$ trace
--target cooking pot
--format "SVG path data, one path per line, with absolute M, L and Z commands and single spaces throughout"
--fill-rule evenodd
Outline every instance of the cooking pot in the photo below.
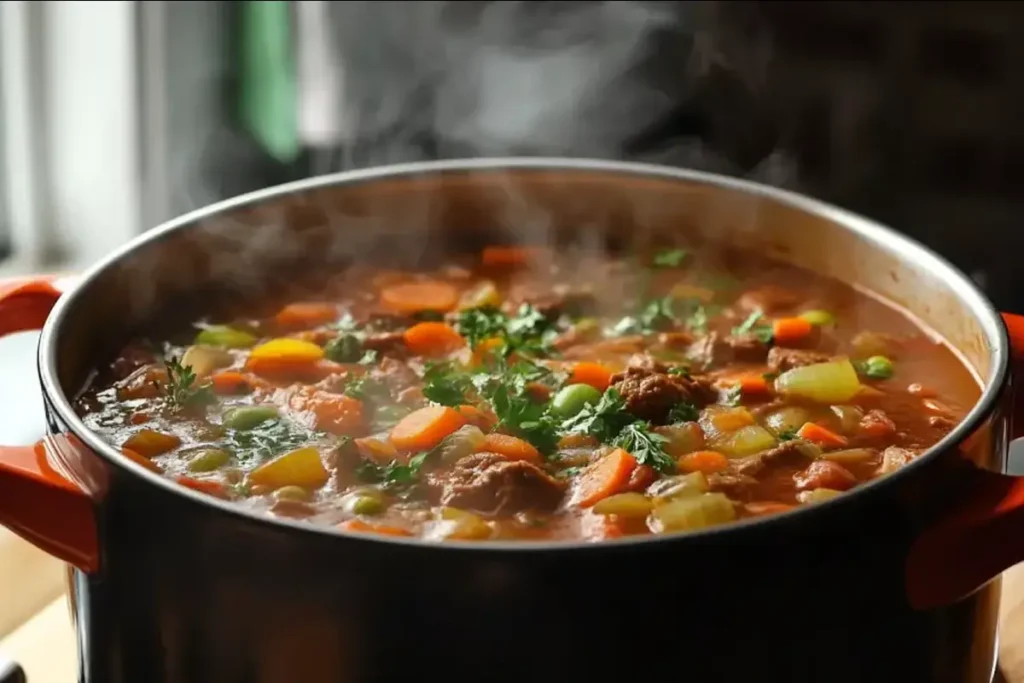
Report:
M 1004 474 L 1011 431 L 1013 349 L 1024 348 L 1024 318 L 1001 316 L 963 274 L 919 244 L 868 220 L 802 196 L 734 179 L 649 165 L 552 159 L 427 162 L 328 176 L 258 192 L 186 215 L 137 238 L 77 279 L 38 278 L 6 283 L 0 302 L 0 333 L 42 328 L 37 358 L 49 433 L 38 445 L 0 450 L 0 521 L 71 566 L 71 599 L 80 653 L 80 680 L 88 683 L 327 682 L 440 680 L 553 682 L 676 678 L 697 681 L 990 681 L 995 667 L 998 574 L 1024 557 L 1024 482 Z M 360 260 L 395 267 L 427 262 L 448 251 L 514 239 L 628 248 L 681 232 L 692 241 L 727 242 L 825 273 L 883 297 L 949 340 L 985 387 L 981 398 L 958 427 L 911 465 L 834 500 L 794 511 L 691 534 L 588 543 L 438 543 L 350 534 L 257 514 L 181 487 L 131 462 L 86 429 L 71 405 L 95 366 L 110 359 L 132 332 L 205 305 L 226 292 L 248 298 L 271 296 L 282 276 Z

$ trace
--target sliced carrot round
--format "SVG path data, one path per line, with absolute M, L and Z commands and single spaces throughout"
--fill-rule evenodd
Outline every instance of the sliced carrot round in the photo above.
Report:
M 427 310 L 445 312 L 452 310 L 457 304 L 459 295 L 458 290 L 451 284 L 439 281 L 418 281 L 391 285 L 383 288 L 380 295 L 382 304 L 396 312 L 409 314 Z
M 455 409 L 445 406 L 428 406 L 410 413 L 400 420 L 392 429 L 389 436 L 391 443 L 401 451 L 419 451 L 433 449 L 447 436 L 466 424 L 466 418 Z
M 693 472 L 701 472 L 705 474 L 710 474 L 722 471 L 727 468 L 729 463 L 727 457 L 719 452 L 707 450 L 703 450 L 687 454 L 680 457 L 677 463 L 681 470 L 688 473 Z
M 289 406 L 295 411 L 307 411 L 313 414 L 316 428 L 337 435 L 355 435 L 363 433 L 366 427 L 362 403 L 357 399 L 347 396 L 314 389 L 310 387 L 304 387 L 290 397 Z
M 333 304 L 322 302 L 296 302 L 286 306 L 276 314 L 275 321 L 280 327 L 293 328 L 314 327 L 335 321 L 339 318 L 338 308 Z
M 571 384 L 587 384 L 601 391 L 606 390 L 610 384 L 613 373 L 611 369 L 604 365 L 593 362 L 579 362 L 574 365 L 568 383 Z
M 410 351 L 416 355 L 427 356 L 439 356 L 447 354 L 464 346 L 465 342 L 461 335 L 450 325 L 440 322 L 422 322 L 407 329 L 403 334 L 403 340 Z
M 575 504 L 581 507 L 590 507 L 602 499 L 621 491 L 627 486 L 633 471 L 637 466 L 637 462 L 634 456 L 622 449 L 616 449 L 601 458 L 587 467 L 578 477 L 573 500 Z
M 486 434 L 483 444 L 476 450 L 499 454 L 510 460 L 522 460 L 539 463 L 542 457 L 540 451 L 527 441 L 514 436 L 497 433 Z

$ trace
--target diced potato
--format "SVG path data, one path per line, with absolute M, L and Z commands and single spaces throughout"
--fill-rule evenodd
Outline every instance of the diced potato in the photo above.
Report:
M 882 463 L 879 469 L 879 474 L 886 474 L 894 472 L 913 461 L 914 453 L 906 449 L 895 447 L 891 447 L 883 450 L 883 456 Z
M 709 441 L 720 435 L 732 432 L 742 427 L 756 424 L 753 416 L 745 407 L 733 407 L 714 405 L 705 409 L 700 416 L 700 425 L 703 429 L 705 435 Z
M 175 435 L 167 434 L 148 429 L 143 429 L 129 437 L 121 446 L 147 458 L 151 458 L 160 455 L 176 448 L 181 444 L 181 439 Z
M 483 280 L 464 292 L 460 300 L 459 307 L 460 310 L 482 307 L 493 307 L 498 308 L 501 304 L 501 298 L 497 287 L 493 281 L 489 280 Z
M 231 453 L 224 449 L 220 448 L 207 447 L 198 449 L 191 454 L 188 461 L 188 469 L 192 472 L 210 472 L 216 470 L 228 462 L 231 458 Z
M 765 419 L 765 425 L 770 432 L 777 436 L 787 432 L 794 433 L 805 423 L 811 421 L 811 412 L 805 408 L 794 406 L 788 406 L 775 411 L 769 414 Z
M 710 487 L 703 472 L 694 472 L 689 474 L 672 476 L 658 480 L 647 489 L 648 496 L 652 498 L 654 505 L 660 505 L 677 498 L 696 496 L 707 492 Z
M 320 488 L 329 480 L 329 474 L 321 459 L 319 451 L 312 447 L 304 447 L 279 456 L 261 465 L 248 474 L 249 484 L 263 486 L 273 489 L 291 485 L 312 489 Z
M 730 458 L 742 457 L 754 454 L 774 447 L 777 443 L 775 437 L 764 428 L 757 425 L 749 425 L 715 439 L 712 443 L 714 449 L 721 452 Z
M 203 345 L 193 345 L 186 350 L 180 361 L 182 366 L 190 367 L 197 378 L 203 378 L 209 376 L 214 370 L 231 364 L 233 360 L 231 354 L 221 348 Z
M 482 518 L 475 514 L 451 507 L 442 507 L 440 513 L 441 523 L 437 525 L 432 535 L 438 538 L 453 540 L 483 540 L 491 537 L 493 533 L 492 527 Z
M 678 498 L 656 508 L 652 514 L 651 526 L 655 532 L 665 533 L 695 530 L 730 522 L 736 518 L 735 505 L 722 493 L 707 493 L 699 496 Z
M 819 458 L 831 461 L 842 465 L 857 464 L 869 462 L 876 458 L 879 454 L 874 449 L 866 448 L 853 448 L 823 453 Z
M 593 512 L 602 515 L 614 515 L 629 518 L 642 518 L 647 516 L 653 508 L 653 503 L 648 497 L 636 492 L 628 492 L 610 496 L 601 500 L 592 507 Z
M 842 494 L 842 492 L 837 490 L 824 488 L 819 488 L 808 491 L 800 492 L 796 497 L 801 503 L 808 504 L 823 502 L 831 499 Z
M 699 450 L 703 449 L 705 441 L 703 431 L 697 422 L 687 422 L 666 426 L 656 427 L 654 431 L 668 439 L 664 446 L 667 453 L 674 458 Z
M 863 409 L 857 406 L 847 405 L 836 405 L 831 407 L 832 412 L 839 418 L 840 426 L 840 430 L 845 434 L 853 434 L 857 432 L 861 421 L 864 415 Z
M 862 386 L 851 361 L 844 359 L 794 368 L 780 375 L 775 382 L 776 391 L 785 397 L 805 399 L 821 403 L 834 404 L 846 403 L 860 392 Z
M 310 342 L 292 338 L 280 338 L 271 340 L 252 349 L 250 359 L 273 360 L 296 362 L 314 362 L 323 358 L 325 353 L 323 348 Z
M 440 458 L 442 462 L 451 463 L 473 453 L 483 445 L 486 438 L 482 430 L 473 425 L 465 425 L 444 439 L 439 447 Z

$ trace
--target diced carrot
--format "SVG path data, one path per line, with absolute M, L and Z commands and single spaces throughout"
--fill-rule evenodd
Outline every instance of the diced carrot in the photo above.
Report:
M 772 324 L 772 329 L 773 339 L 776 344 L 782 346 L 799 343 L 805 339 L 810 335 L 814 328 L 812 323 L 803 318 L 797 317 L 775 319 Z
M 870 410 L 861 420 L 858 426 L 862 434 L 871 438 L 885 438 L 895 433 L 896 429 L 895 423 L 881 410 Z
M 226 496 L 226 490 L 223 484 L 210 480 L 202 480 L 184 476 L 180 476 L 175 480 L 181 485 L 194 490 L 210 495 L 222 498 Z
M 561 449 L 567 449 L 593 447 L 597 446 L 599 442 L 592 436 L 581 434 L 570 433 L 563 436 L 559 439 L 557 446 Z
M 128 448 L 122 448 L 122 452 L 123 456 L 147 469 L 159 474 L 162 473 L 162 469 L 157 465 L 147 458 Z
M 296 381 L 315 382 L 332 375 L 344 372 L 351 367 L 324 359 L 313 361 L 295 361 L 284 359 L 274 359 L 254 358 L 250 357 L 246 362 L 245 369 L 253 374 L 271 381 L 283 381 L 287 382 Z
M 134 425 L 139 425 L 144 424 L 148 422 L 152 419 L 150 415 L 144 412 L 133 412 L 129 418 L 129 422 Z
M 658 472 L 651 467 L 646 465 L 638 465 L 631 474 L 627 485 L 623 491 L 637 492 L 641 492 L 647 489 L 658 477 Z
M 177 448 L 181 443 L 181 439 L 175 435 L 164 433 L 149 429 L 142 429 L 126 439 L 122 446 L 146 458 L 151 458 Z
M 546 251 L 540 247 L 518 246 L 490 246 L 483 249 L 481 259 L 482 265 L 486 267 L 516 267 L 525 265 L 543 255 Z
M 445 312 L 452 310 L 457 304 L 459 295 L 458 290 L 451 284 L 440 281 L 419 281 L 390 285 L 381 290 L 381 301 L 383 305 L 399 313 L 409 314 L 428 310 L 432 311 Z
M 384 535 L 409 537 L 414 535 L 407 530 L 398 527 L 376 524 L 370 524 L 358 519 L 350 519 L 338 525 L 339 529 L 346 531 L 361 533 L 375 533 Z
M 541 454 L 538 449 L 528 442 L 517 437 L 498 433 L 487 434 L 483 443 L 477 450 L 499 454 L 510 460 L 523 460 L 536 463 L 541 461 Z
M 707 450 L 693 452 L 682 456 L 678 459 L 677 464 L 681 470 L 688 473 L 693 472 L 701 472 L 705 474 L 710 474 L 723 471 L 728 467 L 729 462 L 727 457 L 719 452 Z
M 761 373 L 743 373 L 743 374 L 725 377 L 720 380 L 721 384 L 727 386 L 739 386 L 743 395 L 752 396 L 763 395 L 769 393 L 769 386 L 767 381 Z
M 247 393 L 252 389 L 246 374 L 236 371 L 222 371 L 214 373 L 211 377 L 212 388 L 214 392 L 221 395 L 229 395 Z
M 755 515 L 761 515 L 781 513 L 794 509 L 796 505 L 770 501 L 755 501 L 748 503 L 744 506 L 749 513 Z
M 392 429 L 389 436 L 391 443 L 400 450 L 411 451 L 428 450 L 438 445 L 444 438 L 464 425 L 467 421 L 460 412 L 452 408 L 444 406 L 427 406 L 411 413 L 402 418 Z
M 497 416 L 492 412 L 488 410 L 484 410 L 472 405 L 462 405 L 455 408 L 461 414 L 468 424 L 471 424 L 479 428 L 483 431 L 489 431 L 494 428 L 498 421 Z
M 574 503 L 581 507 L 591 507 L 602 499 L 619 492 L 627 486 L 633 471 L 637 466 L 637 462 L 634 456 L 622 449 L 615 449 L 587 467 L 577 478 L 576 490 L 574 494 Z
M 355 445 L 360 455 L 369 460 L 379 463 L 385 463 L 395 459 L 399 454 L 393 445 L 388 441 L 384 439 L 375 437 L 369 437 L 365 438 L 358 438 L 354 440 Z
M 806 422 L 797 432 L 797 436 L 803 439 L 824 447 L 840 447 L 848 445 L 847 439 L 813 422 Z
M 362 402 L 346 395 L 317 390 L 311 387 L 304 387 L 290 396 L 289 405 L 295 411 L 307 411 L 313 414 L 316 428 L 336 435 L 355 435 L 363 433 L 366 427 Z
M 592 362 L 579 362 L 573 366 L 570 377 L 568 381 L 571 384 L 587 384 L 601 391 L 606 390 L 610 384 L 610 380 L 613 373 L 611 369 L 604 365 Z
M 441 322 L 422 322 L 407 329 L 403 334 L 404 343 L 413 354 L 424 356 L 442 356 L 458 349 L 465 345 L 465 341 L 453 327 Z
M 333 304 L 318 302 L 296 302 L 288 305 L 279 311 L 275 317 L 275 322 L 280 326 L 286 328 L 304 328 L 317 326 L 332 322 L 338 319 L 339 315 L 337 307 Z

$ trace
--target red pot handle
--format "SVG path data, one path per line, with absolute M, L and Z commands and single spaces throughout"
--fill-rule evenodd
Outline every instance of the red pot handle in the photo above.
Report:
M 32 446 L 0 446 L 0 522 L 45 551 L 86 571 L 96 571 L 99 557 L 94 505 L 86 487 L 73 479 L 73 462 L 83 447 L 70 438 L 57 436 L 44 439 Z M 0 281 L 0 336 L 22 331 L 40 329 L 69 281 L 59 276 L 12 279 Z
M 966 469 L 968 479 L 958 500 L 950 504 L 948 514 L 939 520 L 914 542 L 906 563 L 906 585 L 908 598 L 913 608 L 924 609 L 946 605 L 967 595 L 1005 570 L 1024 560 L 1024 544 L 1020 540 L 1024 527 L 1024 479 L 979 468 Z M 1011 439 L 1024 435 L 1024 391 L 1017 385 L 1024 382 L 1024 316 L 1003 313 L 1003 318 L 1009 333 L 1012 369 L 1011 384 L 1013 410 L 1011 416 Z

